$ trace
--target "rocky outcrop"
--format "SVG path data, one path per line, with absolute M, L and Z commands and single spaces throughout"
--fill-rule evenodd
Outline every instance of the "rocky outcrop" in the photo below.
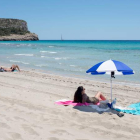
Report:
M 13 28 L 20 29 L 24 31 L 28 31 L 27 22 L 23 20 L 14 19 L 10 19 L 0 18 L 0 28 Z
M 30 33 L 30 31 L 28 29 L 27 22 L 23 20 L 13 19 L 8 19 L 0 18 L 0 41 L 4 41 L 7 40 L 5 41 L 16 40 L 14 41 L 18 40 L 22 41 L 23 40 L 39 40 L 38 35 L 34 34 L 35 33 Z
M 33 33 L 27 33 L 24 35 L 11 34 L 10 36 L 0 36 L 0 41 L 24 41 L 35 40 L 39 40 L 38 37 L 39 36 Z

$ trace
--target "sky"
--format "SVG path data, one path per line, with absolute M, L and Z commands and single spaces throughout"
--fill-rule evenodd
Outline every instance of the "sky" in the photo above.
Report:
M 59 40 L 62 34 L 64 40 L 140 40 L 140 0 L 0 0 L 0 18 L 12 18 L 21 19 L 27 21 L 28 25 L 28 29 L 32 32 L 38 34 L 40 40 Z

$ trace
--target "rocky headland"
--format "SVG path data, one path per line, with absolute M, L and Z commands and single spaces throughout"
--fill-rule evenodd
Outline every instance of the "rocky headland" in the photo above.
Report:
M 15 19 L 6 19 L 0 18 L 0 41 L 24 41 L 35 40 L 39 40 L 38 35 L 34 34 L 36 33 L 31 33 L 28 29 L 27 22 L 23 20 Z

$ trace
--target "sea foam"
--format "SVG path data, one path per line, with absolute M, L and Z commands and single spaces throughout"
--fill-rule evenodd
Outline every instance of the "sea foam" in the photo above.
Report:
M 40 65 L 36 65 L 34 66 L 41 67 L 45 67 L 49 65 L 45 64 L 38 64 Z
M 11 62 L 20 63 L 20 61 L 12 60 L 8 60 Z
M 15 54 L 13 55 L 25 56 L 35 56 L 32 54 Z
M 69 65 L 72 67 L 76 67 L 76 65 Z
M 53 48 L 55 46 L 48 46 L 49 48 Z
M 27 65 L 30 63 L 19 61 L 13 60 L 9 60 L 10 62 L 17 63 L 21 63 Z
M 47 53 L 54 54 L 58 52 L 54 52 L 46 51 L 39 51 L 42 53 Z

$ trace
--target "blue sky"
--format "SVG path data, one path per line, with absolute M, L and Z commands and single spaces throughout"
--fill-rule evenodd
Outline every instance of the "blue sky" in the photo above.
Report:
M 27 21 L 29 30 L 34 33 L 38 34 L 40 39 L 60 39 L 62 33 L 64 39 L 89 39 L 97 40 L 95 39 L 107 40 L 105 39 L 115 40 L 119 39 L 120 40 L 140 40 L 140 0 L 0 0 L 0 18 L 11 18 L 22 19 Z

